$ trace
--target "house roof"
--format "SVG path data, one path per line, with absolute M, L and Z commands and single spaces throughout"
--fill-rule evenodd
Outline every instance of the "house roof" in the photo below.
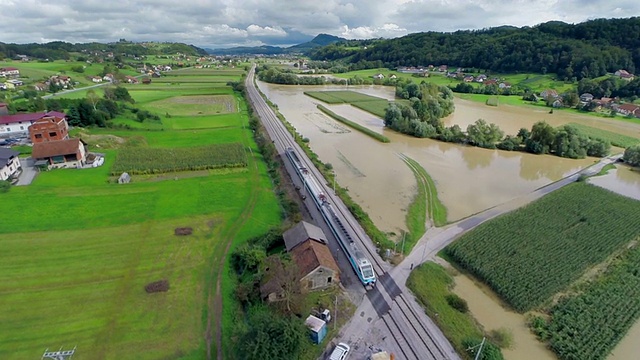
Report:
M 296 263 L 301 276 L 304 277 L 320 266 L 321 266 L 331 269 L 337 273 L 339 272 L 339 268 L 332 255 L 327 245 L 317 242 L 318 241 L 307 240 L 295 248 L 291 252 L 291 257 Z
M 77 138 L 72 138 L 74 139 L 51 141 L 33 144 L 32 153 L 32 157 L 35 159 L 39 159 L 51 157 L 71 154 L 75 154 L 79 148 L 81 140 Z
M 19 152 L 11 149 L 10 148 L 6 148 L 0 147 L 0 167 L 3 167 L 7 165 L 9 160 L 10 159 L 19 155 Z
M 318 227 L 312 224 L 302 221 L 297 224 L 285 232 L 283 234 L 285 245 L 288 252 L 300 244 L 308 239 L 312 239 L 319 242 L 326 244 L 327 240 L 325 235 L 323 231 Z
M 48 112 L 26 113 L 20 114 L 8 115 L 4 115 L 0 116 L 0 124 L 7 124 L 19 122 L 32 122 L 40 119 L 44 117 L 52 117 L 50 116 L 62 118 L 66 117 L 65 113 L 54 111 L 50 111 Z
M 322 329 L 322 327 L 326 326 L 326 322 L 323 320 L 313 315 L 309 315 L 305 321 L 305 325 L 312 331 L 319 333 Z
M 632 113 L 640 109 L 640 107 L 636 105 L 627 103 L 626 103 L 618 106 L 618 109 L 621 109 Z

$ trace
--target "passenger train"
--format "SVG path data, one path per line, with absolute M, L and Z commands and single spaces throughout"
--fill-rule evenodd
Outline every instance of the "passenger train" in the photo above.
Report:
M 319 210 L 329 226 L 341 247 L 347 256 L 351 265 L 361 282 L 365 286 L 374 286 L 376 282 L 376 276 L 374 272 L 372 264 L 357 245 L 354 240 L 350 229 L 346 228 L 340 219 L 337 215 L 333 205 L 328 201 L 324 192 L 314 178 L 310 175 L 309 171 L 302 163 L 293 148 L 289 147 L 286 151 L 287 156 L 295 167 L 296 171 L 301 178 L 305 187 L 309 192 Z

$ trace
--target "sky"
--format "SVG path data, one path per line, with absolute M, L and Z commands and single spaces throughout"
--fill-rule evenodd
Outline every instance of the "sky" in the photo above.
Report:
M 122 39 L 139 42 L 143 41 L 182 42 L 202 47 L 215 48 L 268 45 L 287 46 L 305 42 L 322 32 L 350 39 L 391 38 L 422 31 L 453 31 L 463 29 L 479 29 L 505 25 L 518 26 L 530 26 L 553 20 L 575 23 L 597 18 L 619 18 L 640 16 L 640 1 L 634 0 L 183 0 L 0 0 L 0 43 L 41 43 L 53 41 L 64 41 L 74 43 L 95 42 L 113 42 Z

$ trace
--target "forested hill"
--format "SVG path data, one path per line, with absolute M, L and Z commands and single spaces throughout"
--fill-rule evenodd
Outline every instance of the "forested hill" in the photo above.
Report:
M 32 58 L 55 60 L 71 58 L 71 53 L 88 52 L 112 52 L 116 54 L 151 55 L 173 55 L 177 53 L 181 53 L 187 55 L 208 55 L 205 50 L 192 45 L 180 43 L 159 43 L 155 42 L 137 43 L 124 40 L 120 40 L 119 42 L 103 44 L 104 43 L 81 43 L 75 44 L 59 41 L 40 44 L 35 43 L 27 44 L 7 44 L 0 42 L 0 60 L 5 58 L 14 59 L 18 55 L 25 55 Z
M 640 69 L 640 17 L 623 19 L 599 19 L 573 25 L 560 22 L 550 22 L 531 27 L 501 27 L 470 31 L 458 31 L 453 33 L 429 32 L 412 34 L 396 39 L 382 40 L 368 46 L 355 47 L 343 43 L 333 44 L 315 50 L 310 54 L 313 60 L 335 60 L 342 59 L 353 64 L 353 69 L 381 67 L 444 65 L 500 72 L 553 72 L 566 79 L 600 76 L 623 68 L 632 73 Z

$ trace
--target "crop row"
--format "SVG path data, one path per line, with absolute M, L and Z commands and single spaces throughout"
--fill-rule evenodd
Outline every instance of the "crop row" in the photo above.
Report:
M 640 144 L 640 139 L 635 137 L 620 134 L 605 130 L 595 128 L 582 124 L 573 122 L 568 124 L 575 127 L 583 134 L 593 139 L 596 139 L 608 142 L 615 146 L 625 148 L 635 145 Z
M 635 247 L 611 265 L 605 273 L 595 280 L 582 286 L 582 291 L 578 294 L 563 298 L 551 309 L 549 322 L 534 330 L 544 340 L 548 340 L 550 348 L 562 359 L 578 359 L 585 360 L 605 359 L 618 342 L 623 338 L 628 330 L 640 316 L 640 257 L 640 249 Z
M 446 248 L 448 255 L 457 263 L 485 282 L 516 310 L 526 311 L 538 306 L 555 294 L 565 289 L 582 275 L 589 267 L 602 262 L 616 251 L 640 235 L 640 202 L 613 193 L 601 188 L 583 183 L 575 183 L 557 191 L 525 207 L 481 225 Z
M 124 172 L 131 174 L 151 174 L 180 171 L 190 171 L 229 167 L 242 167 L 247 166 L 247 157 L 243 146 L 239 143 L 232 143 L 228 144 L 215 144 L 195 147 L 175 148 L 126 148 L 119 151 L 110 174 L 116 176 Z

